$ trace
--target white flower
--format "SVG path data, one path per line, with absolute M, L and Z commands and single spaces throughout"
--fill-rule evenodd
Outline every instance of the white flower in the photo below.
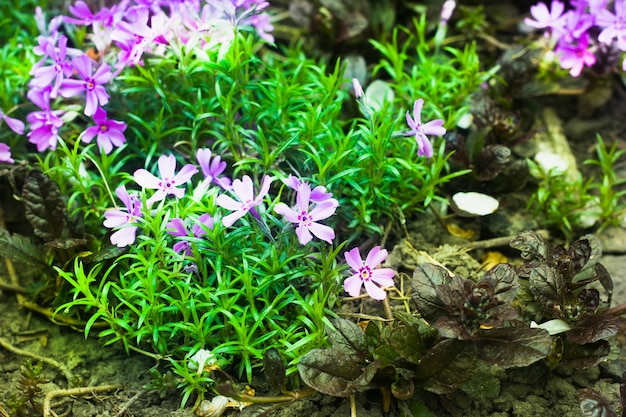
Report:
M 189 369 L 193 370 L 197 370 L 198 376 L 202 373 L 204 369 L 207 365 L 212 365 L 217 363 L 218 357 L 209 350 L 201 349 L 191 357 L 188 365 Z

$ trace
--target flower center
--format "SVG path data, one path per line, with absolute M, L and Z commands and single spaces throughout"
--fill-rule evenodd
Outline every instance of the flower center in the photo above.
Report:
M 160 183 L 159 181 L 159 187 L 163 187 L 165 189 L 169 189 L 175 186 L 175 180 L 165 177 Z
M 365 265 L 359 268 L 359 275 L 361 280 L 364 281 L 369 281 L 371 278 L 371 269 L 369 266 Z
M 301 211 L 302 212 L 298 215 L 298 219 L 300 223 L 300 224 L 306 227 L 310 227 L 312 224 L 313 220 L 309 213 L 305 211 Z
M 253 201 L 248 199 L 241 203 L 241 210 L 244 211 L 248 211 L 252 202 Z

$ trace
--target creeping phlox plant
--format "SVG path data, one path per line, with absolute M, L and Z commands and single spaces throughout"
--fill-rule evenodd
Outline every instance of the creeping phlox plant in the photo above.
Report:
M 571 76 L 578 77 L 585 67 L 593 67 L 599 60 L 605 68 L 617 68 L 621 57 L 626 49 L 626 29 L 623 23 L 626 16 L 626 3 L 622 0 L 611 2 L 603 0 L 599 1 L 571 1 L 571 9 L 565 10 L 565 3 L 557 0 L 553 0 L 548 7 L 543 1 L 530 8 L 531 17 L 525 18 L 525 23 L 534 28 L 545 30 L 545 35 L 549 40 L 549 48 L 553 49 L 557 56 L 561 68 L 568 69 Z M 626 60 L 622 60 L 622 70 L 626 70 Z
M 386 287 L 394 286 L 394 270 L 379 267 L 388 253 L 378 245 L 362 256 L 354 241 L 366 234 L 380 233 L 386 223 L 424 209 L 437 195 L 439 185 L 465 172 L 448 172 L 444 141 L 433 142 L 446 133 L 444 118 L 430 118 L 430 98 L 438 95 L 434 87 L 421 86 L 424 98 L 410 98 L 406 87 L 402 98 L 377 109 L 365 104 L 363 89 L 357 81 L 352 85 L 363 117 L 343 122 L 342 105 L 350 96 L 340 63 L 329 68 L 304 56 L 298 43 L 289 49 L 269 48 L 273 41 L 266 2 L 254 0 L 214 0 L 203 2 L 126 1 L 96 10 L 81 0 L 70 6 L 71 16 L 54 17 L 48 24 L 39 8 L 35 18 L 39 29 L 25 102 L 20 109 L 1 114 L 2 123 L 18 135 L 26 133 L 29 148 L 36 149 L 38 168 L 27 172 L 22 192 L 26 215 L 44 248 L 26 237 L 0 232 L 0 254 L 41 268 L 49 279 L 35 298 L 37 302 L 56 308 L 55 320 L 83 326 L 86 334 L 96 332 L 107 341 L 170 362 L 184 392 L 183 403 L 216 387 L 211 370 L 224 368 L 249 381 L 267 353 L 276 351 L 286 362 L 285 374 L 295 374 L 297 361 L 314 347 L 326 342 L 325 330 L 342 289 L 353 297 L 364 291 L 375 300 L 386 299 Z M 449 64 L 458 78 L 468 71 L 464 95 L 482 78 L 470 49 L 468 59 Z M 26 151 L 26 144 L 0 145 L 0 161 L 13 164 Z M 23 110 L 25 123 L 14 117 Z

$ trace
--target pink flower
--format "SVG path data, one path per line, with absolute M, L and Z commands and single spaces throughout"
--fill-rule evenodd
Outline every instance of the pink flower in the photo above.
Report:
M 594 64 L 596 60 L 594 53 L 588 49 L 588 43 L 587 35 L 583 35 L 575 44 L 560 43 L 556 51 L 559 55 L 560 66 L 565 69 L 570 69 L 570 75 L 576 77 L 580 75 L 584 66 L 590 66 Z
M 617 44 L 619 49 L 623 51 L 626 50 L 626 4 L 622 1 L 614 1 L 615 14 L 604 8 L 600 10 L 596 18 L 596 23 L 603 28 L 603 29 L 598 36 L 598 41 L 609 44 L 613 39 L 617 38 Z
M 174 244 L 173 249 L 177 252 L 181 252 L 186 256 L 193 256 L 191 243 L 189 239 L 190 235 L 190 231 L 183 220 L 179 218 L 173 218 L 167 225 L 168 233 L 173 236 L 182 238 L 181 240 Z M 206 230 L 202 225 L 209 229 L 213 229 L 214 225 L 213 219 L 208 213 L 199 217 L 197 222 L 191 227 L 191 235 L 195 238 L 200 238 L 206 235 Z
M 140 64 L 143 56 L 144 52 L 154 52 L 156 46 L 168 44 L 165 35 L 171 26 L 169 19 L 165 13 L 159 13 L 150 17 L 150 9 L 142 7 L 136 10 L 136 15 L 133 22 L 120 21 L 115 27 L 111 34 L 111 39 L 115 41 L 120 50 L 118 54 L 118 62 L 116 66 L 118 70 L 127 66 L 134 66 Z
M 323 186 L 317 186 L 311 190 L 310 196 L 310 200 L 315 203 L 321 203 L 331 198 L 332 194 L 327 192 L 326 188 Z M 298 178 L 290 174 L 289 174 L 288 178 L 282 181 L 283 183 L 293 190 L 298 191 L 301 184 L 307 184 Z
M 232 191 L 238 199 L 238 201 L 225 194 L 218 196 L 216 200 L 217 205 L 233 212 L 223 218 L 222 222 L 224 226 L 229 227 L 237 220 L 242 217 L 248 212 L 253 210 L 253 208 L 260 205 L 264 197 L 268 192 L 272 180 L 268 175 L 264 176 L 259 194 L 254 198 L 254 190 L 251 178 L 245 174 L 241 180 L 235 179 L 232 185 Z
M 116 194 L 125 205 L 125 210 L 113 209 L 107 210 L 104 214 L 106 219 L 103 223 L 105 227 L 112 228 L 122 227 L 110 236 L 111 243 L 119 247 L 124 247 L 134 243 L 136 237 L 137 223 L 137 219 L 142 217 L 141 210 L 141 200 L 135 195 L 130 195 L 123 184 L 116 189 Z
M 158 160 L 158 167 L 161 178 L 155 176 L 145 169 L 139 169 L 135 171 L 134 176 L 136 182 L 143 187 L 157 190 L 147 201 L 147 205 L 150 206 L 155 202 L 161 201 L 168 195 L 173 195 L 179 198 L 183 197 L 185 190 L 177 187 L 189 181 L 194 174 L 198 171 L 194 165 L 190 164 L 184 165 L 178 174 L 175 174 L 176 164 L 176 158 L 172 155 L 161 155 Z
M 394 285 L 393 277 L 396 273 L 390 268 L 380 268 L 376 269 L 386 258 L 388 254 L 387 250 L 381 249 L 379 245 L 370 250 L 365 261 L 363 262 L 358 247 L 344 253 L 347 264 L 356 272 L 344 281 L 344 290 L 354 297 L 359 296 L 361 288 L 364 285 L 366 291 L 370 297 L 376 300 L 382 300 L 386 298 L 386 292 L 380 287 L 390 287 Z
M 62 82 L 60 92 L 63 97 L 71 97 L 84 92 L 86 100 L 84 114 L 88 116 L 94 115 L 98 105 L 102 106 L 108 103 L 109 96 L 103 86 L 110 81 L 112 75 L 108 64 L 101 64 L 94 73 L 92 69 L 94 61 L 84 54 L 72 60 L 72 65 L 82 79 L 83 80 L 69 79 Z
M 10 148 L 8 145 L 4 143 L 0 143 L 0 163 L 12 163 L 16 162 L 11 158 L 11 153 Z
M 534 19 L 529 18 L 525 18 L 526 25 L 536 28 L 554 29 L 559 30 L 564 26 L 563 15 L 564 5 L 561 1 L 553 0 L 551 4 L 551 9 L 549 10 L 545 3 L 539 3 L 536 5 L 530 7 L 530 12 Z
M 82 135 L 81 140 L 85 143 L 90 143 L 95 136 L 97 136 L 97 140 L 98 148 L 102 150 L 105 154 L 109 154 L 112 150 L 113 146 L 118 147 L 124 144 L 126 141 L 124 134 L 127 125 L 123 122 L 107 119 L 107 112 L 99 106 L 94 114 L 93 119 L 96 123 L 96 126 L 92 126 L 86 129 Z
M 446 133 L 446 129 L 442 127 L 444 123 L 443 119 L 438 119 L 430 121 L 424 124 L 421 121 L 421 113 L 424 102 L 424 100 L 420 98 L 414 104 L 413 118 L 412 119 L 408 110 L 406 114 L 406 120 L 411 131 L 405 133 L 405 136 L 415 136 L 418 146 L 418 156 L 425 156 L 428 158 L 432 157 L 433 151 L 431 143 L 426 135 L 428 134 L 437 136 L 441 136 Z
M 284 216 L 286 220 L 296 224 L 296 233 L 301 244 L 305 245 L 312 240 L 313 235 L 331 244 L 335 236 L 334 230 L 331 227 L 317 223 L 317 221 L 325 219 L 333 215 L 338 207 L 338 202 L 334 199 L 328 199 L 318 204 L 309 212 L 309 206 L 311 199 L 311 189 L 309 185 L 304 182 L 299 185 L 296 199 L 297 203 L 297 211 L 282 203 L 277 204 L 274 209 L 275 212 Z

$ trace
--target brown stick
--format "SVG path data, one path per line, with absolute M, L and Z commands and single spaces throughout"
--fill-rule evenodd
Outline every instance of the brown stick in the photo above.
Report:
M 468 251 L 478 249 L 485 249 L 494 247 L 505 246 L 509 245 L 510 243 L 516 236 L 505 236 L 481 241 L 471 242 L 460 246 L 459 248 L 464 251 Z M 539 230 L 536 232 L 542 236 L 542 237 L 547 238 L 549 237 L 549 232 L 545 230 Z
M 97 392 L 101 392 L 112 391 L 121 387 L 118 385 L 103 385 L 99 386 L 89 387 L 84 387 L 69 389 L 64 389 L 51 391 L 47 393 L 44 399 L 43 406 L 43 417 L 50 417 L 52 412 L 51 407 L 51 403 L 52 399 L 56 397 L 76 395 L 82 395 L 93 394 Z
M 67 380 L 70 385 L 74 382 L 74 376 L 66 365 L 59 362 L 53 359 L 35 354 L 15 347 L 5 340 L 0 337 L 0 346 L 13 353 L 22 356 L 28 357 L 48 364 L 60 370 L 63 374 Z
M 625 303 L 613 307 L 606 310 L 604 313 L 606 315 L 620 316 L 624 314 L 626 314 L 626 303 Z

